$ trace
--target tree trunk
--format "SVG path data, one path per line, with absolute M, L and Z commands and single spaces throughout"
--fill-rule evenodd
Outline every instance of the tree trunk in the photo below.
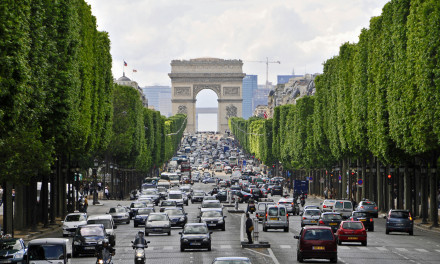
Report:
M 348 181 L 347 176 L 348 168 L 347 159 L 345 158 L 343 159 L 342 174 L 342 188 L 340 196 L 342 199 L 347 198 L 347 179 Z
M 25 194 L 24 196 L 25 190 L 25 186 L 20 184 L 16 186 L 15 190 L 16 192 L 15 201 L 14 212 L 15 210 L 14 217 L 14 229 L 19 230 L 21 230 L 26 226 L 25 223 L 24 211 L 25 207 Z
M 377 162 L 376 165 L 376 173 L 377 181 L 377 204 L 380 212 L 381 211 L 385 211 L 386 209 L 384 205 L 384 198 L 382 174 L 381 169 L 380 162 Z
M 429 173 L 430 185 L 430 220 L 432 224 L 433 227 L 438 227 L 438 198 L 437 200 L 438 190 L 437 191 L 438 184 L 436 170 L 436 166 L 431 167 Z
M 51 172 L 50 177 L 50 208 L 49 212 L 50 216 L 50 224 L 55 224 L 55 220 L 56 208 L 58 203 L 57 196 L 57 188 L 58 186 L 56 178 L 55 172 Z
M 428 211 L 428 193 L 427 188 L 428 190 L 427 181 L 427 177 L 426 173 L 422 172 L 421 187 L 421 209 L 422 223 L 425 224 L 427 223 Z
M 403 179 L 404 185 L 404 208 L 403 206 L 404 209 L 412 211 L 412 214 L 414 214 L 414 212 L 411 205 L 412 205 L 411 186 L 412 185 L 411 182 L 410 174 L 407 166 L 405 166 L 404 171 Z

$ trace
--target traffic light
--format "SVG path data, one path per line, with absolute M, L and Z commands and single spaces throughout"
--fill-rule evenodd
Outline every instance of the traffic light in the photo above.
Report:
M 388 186 L 389 185 L 393 184 L 392 183 L 392 176 L 390 173 L 387 177 Z

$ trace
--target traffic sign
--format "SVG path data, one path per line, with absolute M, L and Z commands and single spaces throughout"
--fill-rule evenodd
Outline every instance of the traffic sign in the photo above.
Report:
M 341 182 L 342 179 L 342 176 L 340 174 L 338 178 Z
M 313 181 L 313 177 L 312 176 L 308 178 L 310 179 L 308 180 Z
M 363 185 L 363 181 L 364 180 L 360 179 L 357 181 L 358 185 L 361 185 L 359 186 Z
M 243 166 L 246 166 L 246 160 L 243 160 Z

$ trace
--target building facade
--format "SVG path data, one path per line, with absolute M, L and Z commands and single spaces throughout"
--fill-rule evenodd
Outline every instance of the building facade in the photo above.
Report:
M 134 88 L 138 91 L 143 104 L 143 106 L 148 108 L 148 101 L 147 97 L 146 97 L 136 81 L 132 81 L 132 80 L 125 76 L 125 72 L 124 71 L 123 76 L 116 80 L 117 79 L 114 79 L 114 83 L 125 86 L 130 86 Z
M 147 86 L 143 88 L 143 91 L 148 100 L 150 106 L 153 106 L 156 111 L 160 111 L 161 115 L 168 117 L 172 116 L 171 91 L 171 87 L 169 86 L 161 86 L 158 85 L 154 86 Z
M 254 91 L 258 89 L 258 76 L 256 75 L 246 75 L 243 79 L 243 119 L 247 119 L 252 116 L 253 112 L 253 105 Z

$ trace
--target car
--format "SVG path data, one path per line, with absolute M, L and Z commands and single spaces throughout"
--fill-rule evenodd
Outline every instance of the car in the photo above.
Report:
M 103 224 L 104 227 L 109 241 L 110 245 L 115 246 L 116 239 L 116 235 L 115 230 L 117 228 L 111 215 L 105 214 L 101 215 L 96 215 L 88 216 L 87 222 L 88 226 L 90 224 Z
M 85 213 L 71 213 L 67 215 L 66 216 L 63 222 L 62 220 L 63 226 L 62 225 L 63 231 L 63 237 L 65 237 L 70 236 L 75 234 L 76 229 L 78 226 L 87 224 L 87 214 Z
M 144 208 L 148 206 L 145 203 L 141 202 L 132 202 L 130 205 L 130 213 L 129 211 L 130 218 L 134 218 L 136 215 L 139 208 Z
M 113 221 L 116 223 L 124 223 L 129 224 L 130 222 L 130 218 L 129 214 L 126 209 L 127 208 L 120 206 L 116 206 L 118 207 L 111 207 L 109 210 L 108 214 L 109 214 L 113 217 Z
M 193 192 L 191 186 L 189 185 L 182 185 L 182 187 L 181 185 L 179 189 L 182 193 L 186 193 L 188 198 L 191 199 L 192 193 Z
M 221 201 L 215 200 L 208 200 L 202 202 L 201 207 L 199 207 L 200 213 L 199 211 L 199 216 L 201 216 L 204 211 L 214 210 L 213 209 L 220 211 L 223 211 L 223 205 L 219 202 Z
M 134 227 L 138 227 L 140 225 L 145 225 L 146 220 L 148 217 L 150 213 L 154 213 L 155 211 L 156 210 L 152 207 L 148 207 L 144 208 L 139 208 L 137 211 L 137 213 L 133 221 Z
M 104 224 L 88 224 L 86 225 L 78 226 L 72 241 L 72 253 L 73 257 L 77 257 L 81 254 L 95 255 L 95 248 L 98 243 L 102 241 L 108 237 Z
M 264 198 L 263 197 L 262 193 L 260 189 L 255 187 L 251 187 L 253 188 L 250 188 L 250 192 L 253 196 L 253 197 L 257 202 L 260 198 Z
M 271 189 L 271 194 L 272 196 L 277 195 L 281 195 L 282 197 L 283 193 L 283 189 L 282 186 L 278 185 L 273 185 Z
M 205 195 L 206 195 L 204 191 L 202 190 L 194 190 L 191 197 L 191 203 L 200 202 L 202 202 Z
M 268 205 L 275 205 L 275 201 L 274 203 L 272 199 L 272 201 L 258 202 L 258 204 L 256 206 L 256 216 L 259 221 L 262 221 L 265 216 L 266 212 L 266 209 Z
M 410 212 L 407 210 L 391 209 L 386 217 L 386 234 L 389 234 L 391 232 L 405 232 L 409 233 L 409 235 L 413 236 L 413 219 Z
M 206 177 L 208 178 L 204 178 L 202 181 L 202 183 L 206 184 L 211 183 L 216 183 L 217 181 L 217 179 L 212 177 Z
M 157 189 L 159 193 L 160 198 L 161 200 L 166 199 L 166 198 L 168 194 L 168 189 L 166 187 L 162 186 L 158 186 Z
M 324 200 L 321 204 L 321 208 L 320 208 L 322 212 L 332 212 L 333 207 L 335 202 L 337 201 L 335 200 Z
M 321 214 L 320 219 L 318 223 L 319 226 L 327 226 L 331 227 L 332 231 L 335 232 L 336 232 L 339 226 L 342 221 L 342 217 L 339 213 L 327 212 Z
M 155 205 L 154 201 L 152 199 L 141 195 L 138 199 L 137 202 L 140 202 L 144 204 L 143 207 L 154 207 Z
M 307 226 L 302 228 L 299 235 L 293 237 L 298 239 L 297 248 L 297 261 L 302 262 L 306 259 L 329 259 L 333 263 L 337 263 L 338 259 L 337 254 L 337 240 L 330 227 L 320 226 Z
M 353 211 L 353 212 L 350 218 L 351 221 L 361 221 L 366 229 L 368 229 L 368 231 L 374 231 L 374 220 L 370 213 L 361 211 Z
M 365 228 L 362 222 L 360 221 L 342 221 L 336 233 L 336 234 L 339 246 L 343 242 L 361 242 L 362 246 L 367 246 L 367 233 Z
M 187 213 L 185 213 L 181 207 L 177 207 L 173 208 L 172 207 L 168 208 L 165 208 L 164 213 L 166 213 L 168 216 L 170 220 L 171 224 L 172 227 L 179 226 L 183 228 L 187 222 L 188 221 L 187 217 Z
M 6 236 L 3 236 L 0 240 L 0 253 L 1 251 L 0 263 L 25 263 L 24 260 L 24 255 L 26 255 L 27 249 L 23 240 L 24 239 L 18 238 L 14 238 Z
M 336 200 L 333 207 L 332 212 L 340 213 L 343 218 L 346 219 L 350 217 L 353 211 L 353 205 L 351 201 L 347 200 Z
M 249 200 L 253 198 L 252 194 L 249 193 L 244 191 L 239 191 L 232 193 L 238 198 L 235 198 L 239 200 L 237 201 L 241 203 L 245 202 L 245 203 L 249 202 Z
M 145 236 L 147 236 L 151 233 L 167 233 L 169 237 L 171 234 L 171 223 L 169 218 L 167 214 L 163 213 L 150 213 L 145 223 Z
M 179 232 L 180 236 L 180 251 L 182 252 L 188 249 L 196 249 L 205 248 L 209 251 L 211 251 L 211 237 L 212 231 L 211 233 L 205 223 L 188 223 L 183 228 L 182 232 Z
M 217 200 L 219 200 L 221 202 L 225 202 L 227 201 L 228 193 L 226 190 L 220 190 L 215 196 Z
M 177 207 L 177 203 L 176 201 L 164 200 L 162 202 L 161 200 L 160 207 L 159 211 L 162 212 L 163 212 L 165 208 L 170 207 Z
M 138 199 L 141 197 L 143 197 L 151 199 L 156 206 L 159 204 L 160 200 L 160 194 L 158 190 L 159 189 L 153 188 L 149 188 L 151 189 L 147 189 L 143 190 L 141 194 Z
M 293 215 L 299 215 L 299 206 L 295 199 L 291 198 L 281 198 L 278 202 L 279 205 L 285 205 L 288 213 L 292 214 Z
M 69 239 L 63 238 L 41 238 L 39 239 L 34 239 L 28 242 L 27 253 L 24 257 L 23 262 L 19 263 L 38 263 L 40 264 L 47 263 L 67 264 L 71 263 L 72 253 L 72 247 L 71 243 Z M 3 259 L 7 261 L 1 263 L 11 263 L 14 259 Z
M 288 217 L 287 208 L 283 205 L 268 205 L 266 209 L 266 213 L 264 218 L 263 219 L 263 231 L 266 232 L 270 229 L 283 229 L 285 233 L 289 231 L 289 221 Z
M 202 202 L 210 200 L 217 200 L 216 196 L 211 195 L 207 195 L 203 197 L 203 201 Z
M 374 202 L 366 200 L 365 201 L 361 201 L 356 208 L 356 211 L 362 212 L 366 212 L 370 213 L 373 217 L 377 218 L 378 216 L 378 208 L 375 202 Z
M 249 258 L 245 257 L 217 257 L 219 258 L 215 258 L 211 264 L 251 264 L 251 262 Z
M 226 216 L 224 216 L 222 211 L 217 210 L 213 209 L 215 210 L 207 210 L 203 212 L 202 212 L 200 217 L 198 217 L 200 223 L 206 223 L 209 229 L 210 228 L 215 228 L 220 229 L 225 232 L 225 220 Z
M 305 205 L 303 209 L 303 210 L 312 209 L 316 209 L 320 210 L 320 207 L 317 205 Z
M 301 227 L 303 227 L 306 225 L 318 225 L 319 220 L 321 216 L 321 213 L 319 209 L 305 209 L 302 215 L 301 220 Z

